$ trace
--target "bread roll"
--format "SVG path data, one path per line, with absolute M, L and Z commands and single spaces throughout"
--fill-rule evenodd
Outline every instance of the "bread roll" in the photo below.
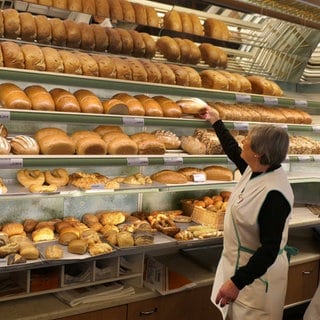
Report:
M 147 18 L 147 25 L 149 26 L 158 28 L 160 25 L 160 19 L 156 11 L 153 7 L 149 6 L 146 5 L 145 7 Z
M 145 110 L 143 106 L 139 100 L 128 94 L 124 93 L 117 93 L 119 94 L 115 94 L 112 98 L 118 99 L 122 101 L 128 106 L 130 115 L 141 115 L 141 116 L 145 115 Z
M 96 77 L 99 76 L 99 67 L 97 61 L 90 55 L 84 52 L 75 52 L 72 54 L 76 56 L 75 57 L 79 59 L 81 67 L 82 73 L 83 75 L 88 76 L 92 76 Z
M 113 78 L 117 78 L 116 67 L 111 58 L 105 55 L 99 54 L 94 54 L 90 56 L 97 62 L 99 74 L 100 77 Z
M 78 12 L 83 12 L 82 9 L 82 1 L 80 0 L 67 0 L 67 9 L 71 11 Z
M 54 111 L 55 109 L 55 105 L 51 95 L 50 94 L 45 88 L 39 85 L 30 85 L 23 90 L 31 101 L 32 107 L 33 110 L 37 110 Z
M 31 42 L 35 40 L 37 35 L 37 32 L 36 23 L 32 14 L 28 12 L 20 12 L 19 15 L 21 30 L 21 39 L 25 41 L 29 41 Z
M 229 181 L 233 180 L 233 173 L 230 169 L 220 166 L 208 166 L 204 168 L 205 173 L 206 173 L 208 181 L 209 180 L 218 180 Z
M 0 85 L 0 102 L 2 106 L 2 107 L 10 109 L 31 109 L 32 105 L 31 101 L 22 89 L 21 89 L 16 85 L 12 83 L 3 83 L 1 84 Z
M 132 80 L 132 72 L 129 63 L 124 59 L 116 57 L 111 57 L 111 59 L 116 69 L 116 78 L 119 79 L 128 80 Z
M 24 155 L 35 155 L 39 154 L 40 151 L 39 146 L 35 139 L 29 136 L 23 135 L 18 135 L 14 137 L 13 137 L 10 142 L 11 146 L 11 150 L 13 154 Z
M 180 61 L 180 48 L 178 44 L 175 40 L 175 39 L 168 36 L 160 36 L 156 42 L 157 48 L 164 57 L 166 59 L 169 61 L 175 62 L 176 61 Z
M 182 32 L 185 33 L 193 34 L 193 26 L 191 18 L 189 14 L 190 13 L 183 12 L 179 12 L 182 28 Z
M 146 116 L 150 116 L 163 117 L 163 111 L 159 103 L 154 99 L 146 95 L 141 94 L 133 96 L 141 102 L 145 110 L 145 114 Z
M 51 34 L 52 38 L 51 41 L 52 45 L 61 46 L 66 46 L 67 38 L 67 33 L 64 22 L 61 19 L 57 18 L 51 18 L 49 20 L 51 27 Z
M 116 20 L 123 21 L 123 16 L 122 7 L 119 0 L 114 0 L 110 1 L 108 0 L 110 12 L 110 19 L 112 20 Z
M 6 38 L 10 38 L 15 39 L 20 37 L 21 35 L 21 28 L 19 14 L 17 10 L 9 8 L 2 10 L 3 19 L 4 25 L 4 34 Z
M 108 114 L 129 115 L 129 109 L 127 105 L 122 101 L 118 99 L 108 99 L 102 102 L 103 106 L 103 113 Z
M 81 43 L 81 31 L 79 25 L 79 24 L 72 20 L 68 20 L 68 19 L 63 21 L 65 27 L 66 33 L 66 46 L 68 47 L 75 48 L 79 48 Z
M 122 50 L 122 42 L 121 37 L 119 33 L 117 28 L 113 28 L 107 27 L 105 29 L 106 34 L 107 33 L 109 41 L 108 52 L 112 53 L 113 54 L 120 54 Z
M 146 53 L 146 45 L 143 37 L 140 33 L 135 30 L 131 29 L 129 29 L 128 32 L 130 33 L 133 40 L 133 48 L 132 55 L 136 57 L 144 57 Z
M 136 22 L 136 20 L 135 11 L 132 3 L 126 0 L 119 0 L 122 10 L 123 17 L 123 21 L 134 23 Z
M 160 183 L 169 184 L 184 184 L 188 182 L 186 176 L 181 173 L 171 170 L 166 170 L 166 169 L 155 173 L 150 176 L 152 180 Z
M 40 71 L 45 71 L 46 67 L 44 58 L 43 53 L 39 46 L 31 44 L 21 44 L 20 48 L 24 56 L 25 66 L 26 69 Z
M 180 15 L 178 11 L 174 10 L 171 10 L 166 12 L 163 18 L 163 26 L 165 29 L 174 30 L 172 31 L 182 32 L 182 24 Z
M 136 81 L 147 82 L 148 76 L 143 64 L 137 59 L 131 59 L 129 58 L 125 60 L 128 64 L 131 70 L 132 78 L 133 81 Z
M 55 260 L 63 258 L 63 250 L 60 246 L 56 245 L 48 245 L 45 250 L 45 258 L 49 260 Z
M 69 112 L 81 112 L 81 109 L 79 104 L 76 98 L 73 94 L 66 90 L 61 88 L 56 88 L 49 91 L 54 101 L 56 111 Z
M 41 47 L 41 49 L 43 53 L 46 69 L 46 71 L 53 72 L 63 73 L 64 71 L 64 66 L 63 61 L 58 51 L 58 50 L 55 49 L 50 47 Z
M 137 3 L 132 3 L 133 9 L 134 7 L 135 17 L 135 23 L 141 25 L 147 25 L 148 22 L 147 17 L 147 12 L 145 6 L 141 4 Z
M 89 26 L 92 28 L 94 35 L 95 47 L 95 51 L 100 51 L 102 52 L 108 49 L 109 43 L 109 39 L 104 27 L 97 25 L 93 24 Z
M 133 45 L 134 45 L 132 37 L 130 33 L 125 29 L 120 28 L 116 28 L 117 31 L 120 36 L 122 45 L 121 49 L 121 53 L 124 54 L 131 55 L 131 54 L 133 51 Z
M 65 50 L 58 50 L 59 53 L 63 62 L 64 69 L 64 73 L 81 75 L 82 73 L 82 66 L 80 61 L 78 57 L 73 52 Z
M 229 88 L 229 84 L 227 79 L 225 76 L 218 72 L 213 70 L 204 70 L 199 73 L 201 78 L 203 88 L 204 87 L 205 88 L 221 90 L 228 90 Z
M 45 241 L 54 240 L 54 234 L 53 230 L 47 227 L 45 227 L 37 229 L 32 232 L 32 239 L 34 242 Z
M 22 51 L 20 47 L 17 43 L 8 41 L 5 41 L 1 42 L 2 55 L 3 59 L 3 64 L 5 67 L 12 68 L 24 69 L 25 67 L 24 56 Z
M 75 90 L 74 95 L 78 101 L 79 104 L 81 109 L 81 112 L 88 113 L 103 113 L 104 109 L 102 104 L 100 100 L 94 93 L 89 90 L 85 89 L 80 89 L 76 91 Z
M 90 15 L 94 16 L 96 14 L 95 5 L 95 0 L 82 0 L 82 12 L 83 12 Z
M 175 75 L 173 71 L 167 64 L 161 63 L 154 63 L 156 67 L 157 67 L 161 74 L 161 83 L 166 84 L 176 84 L 176 82 Z
M 75 144 L 69 136 L 65 135 L 61 135 L 57 136 L 53 135 L 46 135 L 38 141 L 40 147 L 40 151 L 42 154 L 51 155 L 71 155 L 75 153 Z
M 161 73 L 159 69 L 156 64 L 148 60 L 141 60 L 141 64 L 142 63 L 147 74 L 147 82 L 152 83 L 161 83 L 162 81 Z
M 143 32 L 140 32 L 140 34 L 144 42 L 145 47 L 145 51 L 144 56 L 145 58 L 149 58 L 150 59 L 154 57 L 156 52 L 156 42 L 153 38 L 152 36 L 147 33 Z

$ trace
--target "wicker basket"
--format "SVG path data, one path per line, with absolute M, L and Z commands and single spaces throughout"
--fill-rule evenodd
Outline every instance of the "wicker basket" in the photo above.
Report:
M 210 226 L 222 231 L 223 231 L 224 218 L 225 212 L 223 211 L 214 211 L 208 210 L 202 207 L 193 205 L 189 203 L 186 201 L 181 201 L 182 209 L 184 214 L 192 217 L 192 221 L 206 226 Z

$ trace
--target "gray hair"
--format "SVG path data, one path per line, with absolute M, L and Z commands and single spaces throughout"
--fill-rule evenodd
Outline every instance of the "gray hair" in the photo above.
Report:
M 261 155 L 260 162 L 262 165 L 266 165 L 275 166 L 282 164 L 281 163 L 286 157 L 288 151 L 289 143 L 289 137 L 285 129 L 272 125 L 265 125 L 261 126 L 257 126 L 252 128 L 249 132 L 251 139 L 251 149 L 256 153 Z

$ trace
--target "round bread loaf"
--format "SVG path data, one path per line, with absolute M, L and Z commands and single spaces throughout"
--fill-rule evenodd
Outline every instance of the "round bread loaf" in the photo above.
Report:
M 76 98 L 73 94 L 66 90 L 61 88 L 55 88 L 49 91 L 54 101 L 56 111 L 69 112 L 81 112 L 81 109 L 79 104 Z
M 183 11 L 179 12 L 182 28 L 182 32 L 185 33 L 193 34 L 193 26 L 191 18 L 189 14 L 190 13 L 182 12 Z
M 95 5 L 95 0 L 82 0 L 82 12 L 93 16 L 96 14 Z
M 108 52 L 112 53 L 113 54 L 120 54 L 122 51 L 122 40 L 117 28 L 113 28 L 107 27 L 106 26 L 105 31 L 108 36 L 109 41 Z
M 176 84 L 175 74 L 171 68 L 166 64 L 162 63 L 154 63 L 156 67 L 157 67 L 161 74 L 161 83 L 166 84 Z
M 8 155 L 10 153 L 11 149 L 11 145 L 10 143 L 5 137 L 1 136 L 0 137 L 0 155 Z
M 39 154 L 40 150 L 39 146 L 36 140 L 33 138 L 29 136 L 23 135 L 18 135 L 14 137 L 10 140 L 11 148 L 12 153 L 20 155 L 35 155 Z
M 147 25 L 148 22 L 147 17 L 147 13 L 145 5 L 137 3 L 132 3 L 133 9 L 134 7 L 135 17 L 135 23 L 141 25 Z
M 140 32 L 140 34 L 144 42 L 145 48 L 145 50 L 144 57 L 150 59 L 154 57 L 156 52 L 156 42 L 150 34 L 144 32 Z
M 160 19 L 156 11 L 153 7 L 149 6 L 146 5 L 145 7 L 147 18 L 147 25 L 149 26 L 158 28 L 160 25 Z
M 0 84 L 0 103 L 3 108 L 14 109 L 31 109 L 32 105 L 31 101 L 22 89 L 21 89 L 16 85 L 12 83 L 4 83 Z
M 63 21 L 65 27 L 66 33 L 66 46 L 68 47 L 75 48 L 79 48 L 81 43 L 81 31 L 79 25 L 79 24 L 72 20 L 68 20 L 68 19 Z
M 174 10 L 171 10 L 166 12 L 163 18 L 163 26 L 165 29 L 174 30 L 172 31 L 182 32 L 182 24 L 180 15 L 178 11 Z
M 159 103 L 154 99 L 146 95 L 141 94 L 133 96 L 141 102 L 145 110 L 145 115 L 148 116 L 163 117 L 163 111 Z
M 97 62 L 92 56 L 87 53 L 83 52 L 74 52 L 73 54 L 79 59 L 82 71 L 82 74 L 86 76 L 92 76 L 96 77 L 99 76 L 99 67 Z
M 6 38 L 10 38 L 15 39 L 20 37 L 21 35 L 21 28 L 19 14 L 17 10 L 9 8 L 7 8 L 2 10 L 2 13 L 4 25 L 4 34 Z
M 109 44 L 109 40 L 108 35 L 105 30 L 105 28 L 99 25 L 95 24 L 91 24 L 90 27 L 92 28 L 94 35 L 95 47 L 95 51 L 100 51 L 102 52 L 108 49 Z
M 116 28 L 117 31 L 120 36 L 122 45 L 121 49 L 121 53 L 123 54 L 130 55 L 133 51 L 133 47 L 134 45 L 132 37 L 130 33 L 125 29 L 120 28 Z
M 1 44 L 3 63 L 4 67 L 13 68 L 24 69 L 25 67 L 24 56 L 22 51 L 20 47 L 17 43 L 9 41 L 2 41 Z
M 70 51 L 64 50 L 58 50 L 59 53 L 63 62 L 64 69 L 64 73 L 81 75 L 82 73 L 82 66 L 80 60 L 77 56 L 77 55 Z
M 169 61 L 175 62 L 176 61 L 180 61 L 180 49 L 179 45 L 175 40 L 175 39 L 168 36 L 160 36 L 156 42 L 156 44 L 157 48 L 164 57 L 166 59 Z
M 116 67 L 111 58 L 105 55 L 99 54 L 92 54 L 91 57 L 97 62 L 99 75 L 101 77 L 112 78 L 117 78 Z
M 110 12 L 110 19 L 112 20 L 116 20 L 123 21 L 123 16 L 122 7 L 119 0 L 114 0 L 110 1 L 108 0 Z
M 52 39 L 51 26 L 51 25 L 48 19 L 45 15 L 34 15 L 33 17 L 35 22 L 36 28 L 36 37 L 37 43 L 42 44 L 51 44 Z
M 36 23 L 32 14 L 28 12 L 20 12 L 19 15 L 21 30 L 21 39 L 25 41 L 29 41 L 32 42 L 37 39 L 36 38 L 37 34 Z
M 111 59 L 116 69 L 116 78 L 119 79 L 128 80 L 132 80 L 132 72 L 130 67 L 126 59 L 115 57 L 111 57 Z
M 81 109 L 81 112 L 88 113 L 103 113 L 104 108 L 99 98 L 91 91 L 87 89 L 80 89 L 76 91 L 75 90 L 74 95 L 78 101 Z
M 66 46 L 67 36 L 67 32 L 64 25 L 63 20 L 62 20 L 58 18 L 50 18 L 48 21 L 50 22 L 51 28 L 51 34 L 52 38 L 51 41 L 52 45 L 61 46 Z
M 128 115 L 129 113 L 129 109 L 127 105 L 122 101 L 118 99 L 108 99 L 102 102 L 103 106 L 103 113 L 108 114 L 115 114 Z
M 41 49 L 43 53 L 46 69 L 46 71 L 50 72 L 54 72 L 63 73 L 64 71 L 64 66 L 63 61 L 58 51 L 58 50 L 55 49 L 50 47 L 41 47 Z
M 133 50 L 132 55 L 136 57 L 144 57 L 146 53 L 146 45 L 143 37 L 140 33 L 135 30 L 131 29 L 129 29 L 128 32 L 130 33 L 133 40 Z
M 39 46 L 31 44 L 21 44 L 20 48 L 24 56 L 25 66 L 26 69 L 40 71 L 45 71 L 46 67 L 43 53 Z
M 139 100 L 128 94 L 124 93 L 117 93 L 119 94 L 115 94 L 112 98 L 118 99 L 122 101 L 128 106 L 130 115 L 141 115 L 141 116 L 145 115 L 145 110 L 143 106 Z
M 39 85 L 30 85 L 23 90 L 31 101 L 32 107 L 33 110 L 37 110 L 54 111 L 55 109 L 55 105 L 51 95 L 50 94 L 47 90 L 47 89 Z
M 162 170 L 151 175 L 150 178 L 154 181 L 161 183 L 168 184 L 184 184 L 188 182 L 186 176 L 181 173 L 172 170 L 168 170 L 164 169 L 166 170 Z
M 147 74 L 147 82 L 152 83 L 161 83 L 162 81 L 161 77 L 161 73 L 156 64 L 148 60 L 141 60 L 141 64 L 142 63 Z
M 75 152 L 75 144 L 69 136 L 65 135 L 47 135 L 42 138 L 38 141 L 40 148 L 40 150 L 41 154 L 52 155 L 73 155 Z
M 134 8 L 132 3 L 126 0 L 119 0 L 122 10 L 123 17 L 123 21 L 134 23 L 136 22 L 136 17 Z

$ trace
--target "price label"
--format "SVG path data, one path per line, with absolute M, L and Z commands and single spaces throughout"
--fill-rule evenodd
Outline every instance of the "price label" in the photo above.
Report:
M 144 125 L 144 118 L 140 117 L 142 118 L 136 117 L 124 117 L 123 120 L 123 125 L 139 127 L 143 127 Z
M 306 100 L 295 100 L 295 106 L 300 107 L 307 107 L 308 103 Z
M 109 18 L 106 18 L 99 24 L 103 27 L 107 27 L 111 28 L 113 27 L 111 22 Z
M 288 130 L 288 125 L 286 124 L 279 124 L 278 126 L 286 130 Z
M 89 24 L 91 20 L 91 15 L 85 13 L 75 12 L 70 12 L 69 16 L 68 14 L 68 19 L 71 20 L 72 20 L 78 23 L 83 22 L 87 24 Z
M 308 155 L 298 155 L 298 161 L 303 162 L 307 162 L 311 161 L 311 157 Z
M 136 158 L 128 158 L 127 160 L 127 164 L 130 166 L 147 166 L 149 163 L 148 158 L 142 157 L 138 157 Z
M 313 155 L 313 160 L 317 162 L 319 162 L 320 160 L 320 155 Z
M 196 173 L 198 174 L 193 174 L 193 181 L 196 182 L 205 182 L 206 180 L 206 175 L 201 173 Z
M 23 159 L 21 158 L 3 158 L 5 159 L 0 159 L 0 168 L 4 169 L 8 169 L 8 168 L 12 169 L 21 168 L 23 167 Z
M 320 125 L 312 125 L 312 130 L 315 132 L 320 132 Z
M 183 163 L 183 158 L 181 157 L 165 157 L 164 160 L 164 164 L 166 165 L 170 165 L 174 166 L 177 165 L 182 165 Z
M 266 96 L 264 98 L 264 104 L 269 105 L 278 105 L 278 98 L 274 97 L 270 97 Z
M 234 124 L 233 125 L 235 130 L 242 130 L 247 131 L 249 128 L 249 124 L 244 122 L 234 122 Z
M 250 103 L 251 101 L 251 96 L 246 94 L 236 94 L 236 102 L 243 103 Z
M 3 122 L 10 121 L 10 114 L 12 114 L 8 111 L 1 111 L 0 114 L 0 121 Z

